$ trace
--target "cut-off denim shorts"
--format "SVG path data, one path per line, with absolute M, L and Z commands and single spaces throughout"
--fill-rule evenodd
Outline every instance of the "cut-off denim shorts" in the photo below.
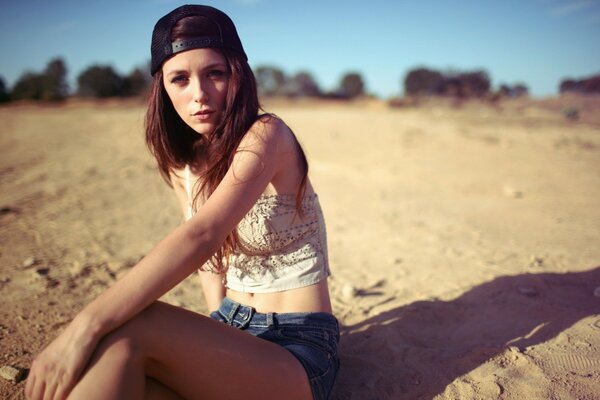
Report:
M 225 298 L 218 310 L 211 313 L 210 317 L 244 331 L 255 336 L 282 346 L 293 354 L 300 362 L 306 371 L 314 400 L 324 400 L 330 397 L 333 386 L 339 367 L 338 345 L 339 339 L 339 327 L 337 319 L 332 315 L 324 312 L 310 313 L 258 313 L 252 308 Z

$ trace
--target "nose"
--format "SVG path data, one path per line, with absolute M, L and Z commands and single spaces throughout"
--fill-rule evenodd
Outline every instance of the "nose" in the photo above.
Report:
M 208 98 L 208 94 L 205 82 L 200 78 L 199 77 L 193 85 L 193 98 L 194 102 L 199 103 L 204 103 L 206 102 Z

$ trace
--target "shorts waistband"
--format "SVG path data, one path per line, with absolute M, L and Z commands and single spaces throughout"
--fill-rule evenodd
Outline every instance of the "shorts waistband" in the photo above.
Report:
M 307 327 L 313 326 L 325 329 L 330 329 L 334 332 L 339 332 L 339 327 L 338 320 L 331 314 L 324 312 L 294 313 L 259 313 L 252 307 L 241 304 L 226 297 L 217 311 L 225 320 L 229 324 L 238 328 L 257 327 L 272 329 L 289 325 L 301 325 Z

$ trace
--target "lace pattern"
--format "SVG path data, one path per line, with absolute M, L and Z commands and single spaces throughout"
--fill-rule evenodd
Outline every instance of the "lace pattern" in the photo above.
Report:
M 261 197 L 238 225 L 237 230 L 242 252 L 251 255 L 265 255 L 276 251 L 280 251 L 304 238 L 317 234 L 319 227 L 319 222 L 315 205 L 316 195 L 306 197 L 302 204 L 303 218 L 297 213 L 294 195 L 268 195 Z
M 304 286 L 315 283 L 329 274 L 327 255 L 325 225 L 317 194 L 304 197 L 302 204 L 303 216 L 299 215 L 296 208 L 296 200 L 294 195 L 262 195 L 238 225 L 237 229 L 240 245 L 231 258 L 227 276 L 228 286 L 239 291 L 241 287 L 250 288 L 254 291 L 277 291 L 282 280 L 289 280 L 285 285 Z

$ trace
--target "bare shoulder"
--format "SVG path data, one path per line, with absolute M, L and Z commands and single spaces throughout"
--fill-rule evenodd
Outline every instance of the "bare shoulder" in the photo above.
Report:
M 253 148 L 260 147 L 265 147 L 265 150 L 269 152 L 274 151 L 278 153 L 287 152 L 293 149 L 296 142 L 295 136 L 289 127 L 277 116 L 271 114 L 267 114 L 260 117 L 252 126 L 244 137 L 240 145 L 241 150 L 247 147 Z

